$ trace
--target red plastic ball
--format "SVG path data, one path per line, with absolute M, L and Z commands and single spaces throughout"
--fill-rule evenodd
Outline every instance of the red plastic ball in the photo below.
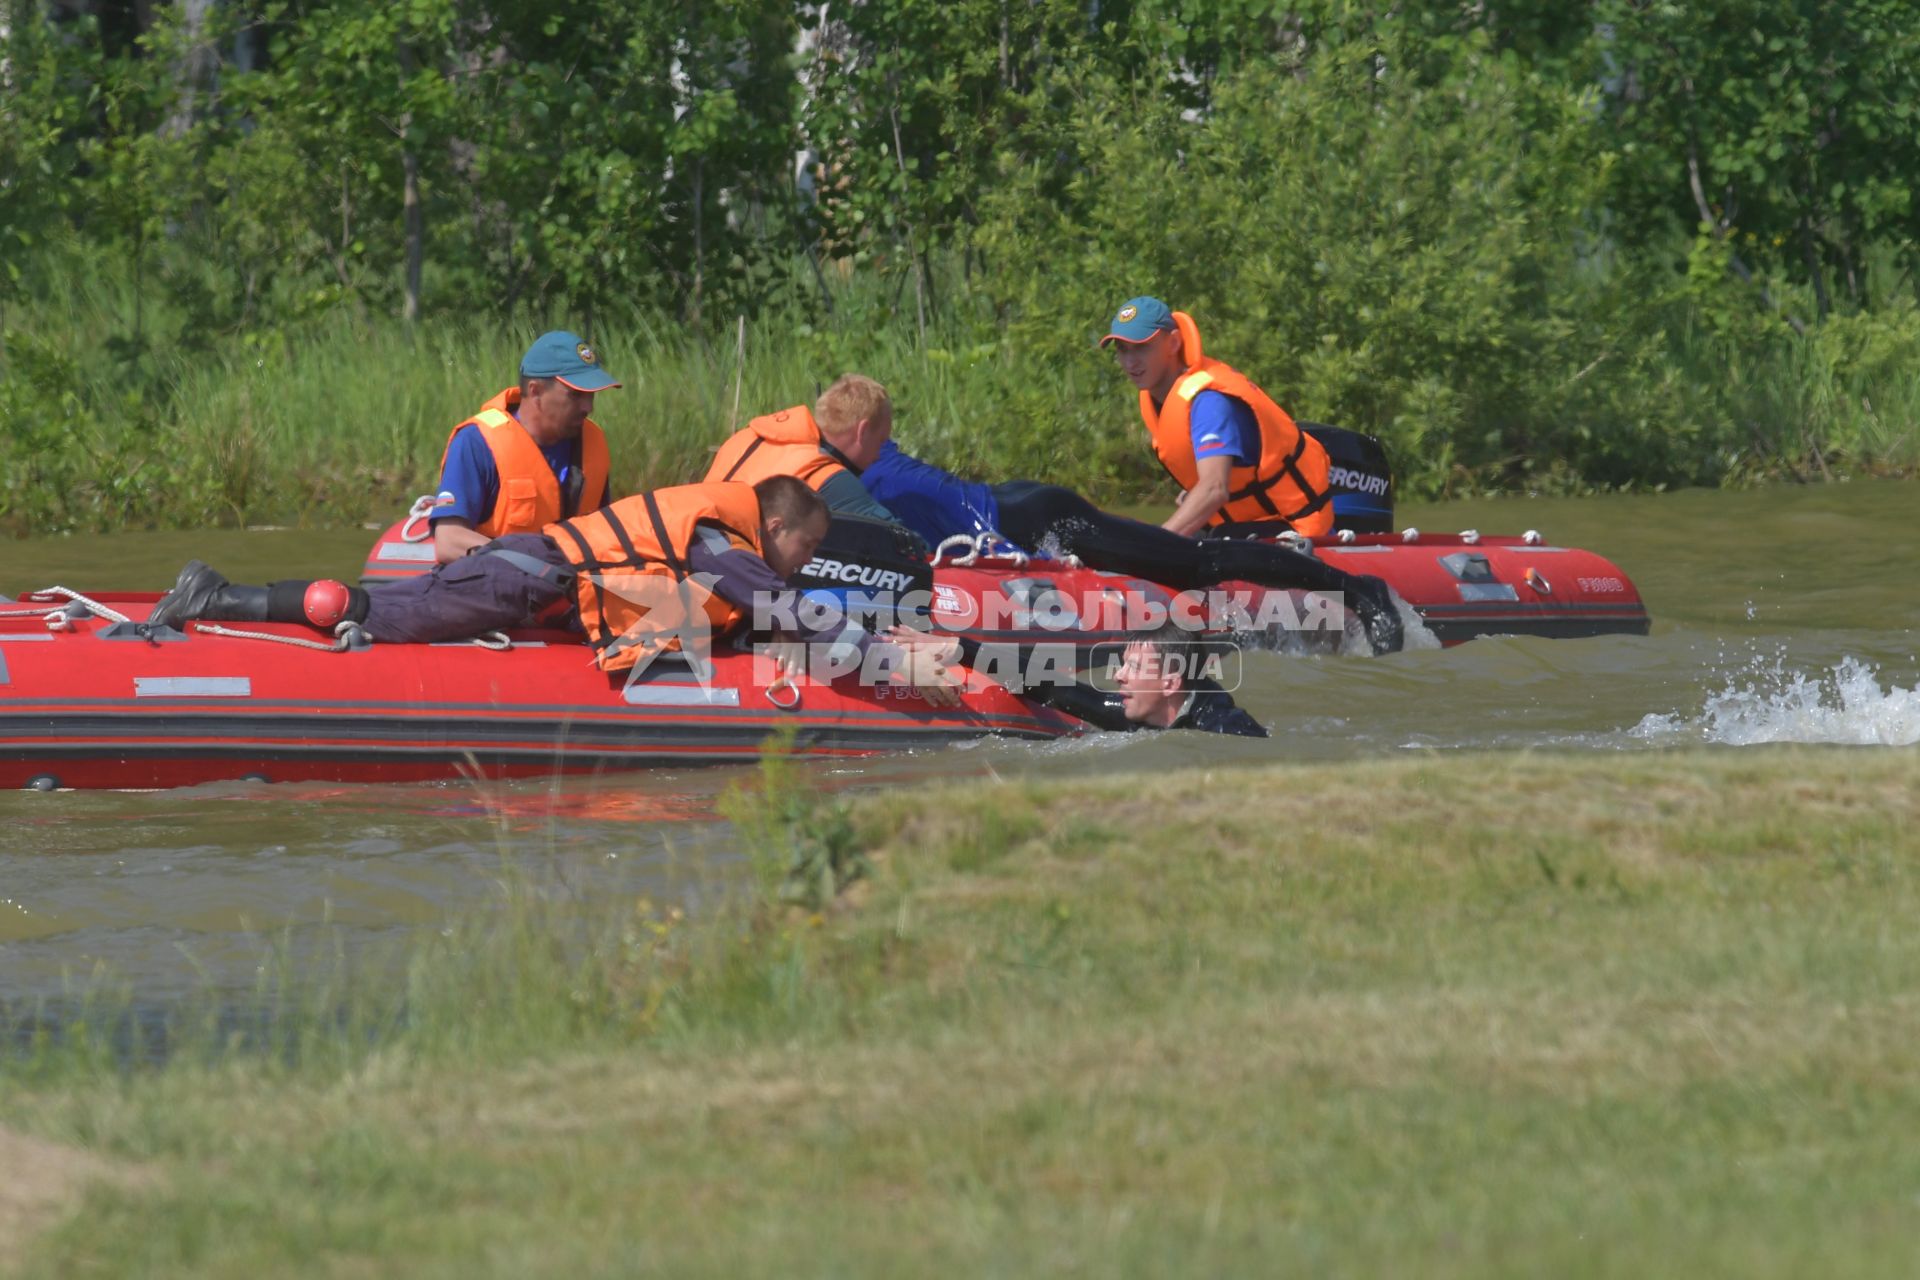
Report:
M 308 620 L 317 627 L 330 630 L 344 618 L 350 603 L 349 589 L 341 582 L 334 580 L 320 580 L 310 584 L 303 597 L 303 607 Z

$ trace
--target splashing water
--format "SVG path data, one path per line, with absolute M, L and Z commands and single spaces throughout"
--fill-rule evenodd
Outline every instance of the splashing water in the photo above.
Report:
M 1698 717 L 1648 714 L 1629 734 L 1636 739 L 1657 743 L 1676 738 L 1738 746 L 1780 743 L 1910 746 L 1920 742 L 1920 688 L 1881 687 L 1877 667 L 1848 656 L 1825 674 L 1813 676 L 1787 669 L 1778 658 L 1767 668 L 1758 661 L 1719 692 L 1709 695 Z

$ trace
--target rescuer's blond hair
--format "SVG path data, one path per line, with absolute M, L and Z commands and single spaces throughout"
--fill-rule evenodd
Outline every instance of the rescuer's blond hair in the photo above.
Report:
M 824 434 L 837 440 L 846 436 L 861 421 L 872 418 L 891 403 L 885 387 L 872 378 L 856 373 L 846 373 L 818 396 L 813 412 L 815 420 Z

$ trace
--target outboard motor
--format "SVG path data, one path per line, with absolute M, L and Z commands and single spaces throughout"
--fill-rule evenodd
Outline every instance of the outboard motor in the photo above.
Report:
M 1368 533 L 1393 532 L 1393 485 L 1391 469 L 1385 450 L 1377 438 L 1363 433 L 1317 423 L 1299 422 L 1298 426 L 1321 444 L 1329 456 L 1329 484 L 1335 516 L 1332 529 Z
M 806 598 L 829 600 L 854 620 L 872 629 L 881 629 L 899 623 L 930 629 L 933 573 L 921 541 L 909 531 L 887 522 L 835 513 L 827 535 L 812 560 L 790 579 Z

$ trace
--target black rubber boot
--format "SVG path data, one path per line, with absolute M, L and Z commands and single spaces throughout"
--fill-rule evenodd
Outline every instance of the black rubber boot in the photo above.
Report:
M 1389 585 L 1381 578 L 1365 575 L 1353 575 L 1345 588 L 1346 602 L 1360 620 L 1375 655 L 1400 651 L 1404 645 L 1403 625 Z
M 263 622 L 268 620 L 269 589 L 264 587 L 237 586 L 202 561 L 192 560 L 183 568 L 174 587 L 156 605 L 144 625 L 149 631 L 165 627 L 182 628 L 184 623 L 197 619 Z

